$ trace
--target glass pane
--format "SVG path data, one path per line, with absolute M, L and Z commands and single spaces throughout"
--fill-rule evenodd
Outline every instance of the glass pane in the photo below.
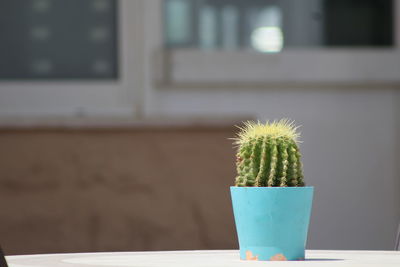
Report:
M 0 0 L 0 79 L 117 79 L 117 40 L 116 17 L 116 0 Z
M 171 47 L 192 47 L 204 49 L 250 49 L 262 52 L 278 52 L 287 47 L 350 46 L 381 47 L 393 45 L 393 0 L 270 0 L 220 0 L 216 1 L 208 0 L 164 0 L 164 17 L 166 28 L 166 46 Z
M 165 12 L 167 17 L 176 18 L 166 21 L 165 25 L 165 29 L 167 41 L 168 44 L 173 46 L 175 45 L 190 44 L 192 36 L 191 28 L 192 28 L 190 16 L 191 16 L 191 2 L 184 0 L 171 0 L 165 8 Z

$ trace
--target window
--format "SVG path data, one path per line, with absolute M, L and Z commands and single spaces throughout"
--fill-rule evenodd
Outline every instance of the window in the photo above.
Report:
M 142 34 L 141 24 L 143 9 L 142 1 L 119 0 L 1 0 L 0 8 L 0 116 L 25 116 L 29 117 L 54 116 L 134 116 L 141 101 L 138 95 L 143 86 L 143 78 L 141 70 L 143 65 Z
M 325 46 L 329 47 L 346 46 L 365 46 L 380 47 L 393 45 L 393 0 L 375 0 L 303 0 L 290 1 L 282 0 L 253 0 L 249 1 L 233 0 L 214 1 L 210 0 L 166 0 L 164 7 L 165 31 L 165 42 L 168 47 L 195 47 L 203 49 L 251 49 L 262 52 L 279 52 L 284 47 Z
M 164 21 L 164 44 L 169 71 L 165 71 L 160 83 L 167 87 L 222 87 L 265 86 L 269 84 L 275 85 L 304 83 L 308 85 L 327 83 L 365 84 L 400 83 L 400 71 L 397 66 L 400 59 L 400 52 L 398 48 L 400 7 L 399 0 L 276 0 L 223 0 L 219 1 L 205 0 L 165 0 L 163 5 Z
M 1 0 L 0 5 L 0 79 L 115 79 L 117 75 L 117 54 L 116 1 L 110 0 L 92 0 L 88 1 L 74 0 Z

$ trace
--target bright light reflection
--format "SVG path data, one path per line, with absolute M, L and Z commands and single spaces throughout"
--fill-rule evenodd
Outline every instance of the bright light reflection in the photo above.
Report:
M 253 48 L 261 52 L 272 53 L 280 52 L 282 50 L 283 46 L 283 36 L 281 28 L 277 27 L 259 27 L 252 32 L 251 39 L 252 44 Z

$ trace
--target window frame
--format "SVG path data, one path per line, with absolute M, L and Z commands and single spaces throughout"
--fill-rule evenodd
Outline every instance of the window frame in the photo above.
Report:
M 386 48 L 341 47 L 337 48 L 288 48 L 279 53 L 264 54 L 252 51 L 204 51 L 197 49 L 178 48 L 170 49 L 163 48 L 160 57 L 162 68 L 157 71 L 156 81 L 159 87 L 164 88 L 239 88 L 260 87 L 264 88 L 273 87 L 321 87 L 334 85 L 351 86 L 378 87 L 384 85 L 396 86 L 400 85 L 400 69 L 397 64 L 400 60 L 400 0 L 394 0 L 394 46 Z M 162 0 L 156 0 L 159 11 L 162 15 Z M 154 3 L 148 3 L 148 8 L 157 9 Z M 158 46 L 162 44 L 163 40 L 159 41 Z
M 142 1 L 118 0 L 117 8 L 118 64 L 118 74 L 116 79 L 82 80 L 77 79 L 65 80 L 0 80 L 0 117 L 20 116 L 18 117 L 65 116 L 69 117 L 104 116 L 135 117 L 139 112 L 141 102 L 139 96 L 142 90 L 143 81 L 142 70 L 143 61 L 142 48 L 142 42 L 136 42 L 144 32 L 141 26 L 144 5 Z

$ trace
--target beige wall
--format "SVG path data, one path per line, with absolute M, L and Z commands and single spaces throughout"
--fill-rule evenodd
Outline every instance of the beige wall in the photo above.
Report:
M 152 127 L 118 129 L 0 129 L 0 211 L 0 241 L 7 254 L 95 251 L 198 249 L 233 248 L 237 246 L 229 195 L 229 188 L 235 176 L 234 159 L 234 150 L 228 137 L 234 136 L 234 129 L 229 127 L 153 128 Z

